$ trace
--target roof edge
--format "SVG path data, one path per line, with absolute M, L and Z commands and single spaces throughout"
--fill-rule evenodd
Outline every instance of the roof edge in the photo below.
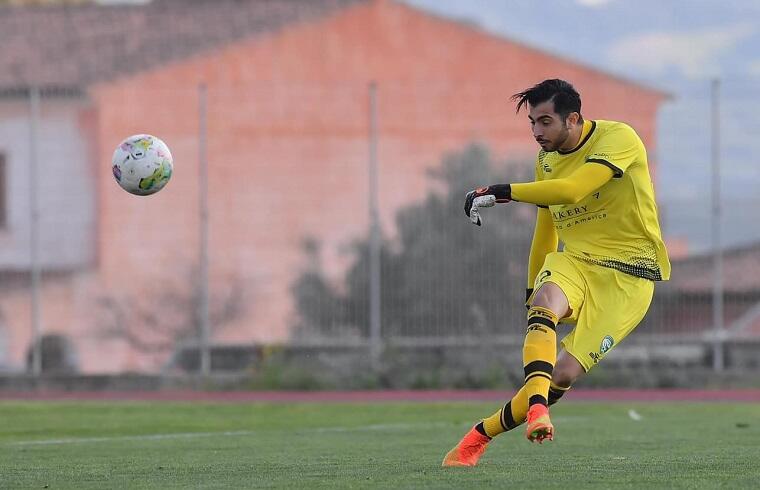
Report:
M 736 256 L 746 254 L 756 253 L 760 254 L 760 241 L 745 244 L 741 244 L 728 247 L 722 249 L 722 254 L 724 257 L 729 256 Z M 713 251 L 706 251 L 696 254 L 687 256 L 681 259 L 677 259 L 672 261 L 673 264 L 684 265 L 695 263 L 699 263 L 703 261 L 712 260 L 714 256 Z
M 51 98 L 83 98 L 86 94 L 86 89 L 81 86 L 69 86 L 47 85 L 36 86 L 34 85 L 18 85 L 10 86 L 0 87 L 0 99 L 29 99 L 33 90 L 38 89 L 40 97 Z

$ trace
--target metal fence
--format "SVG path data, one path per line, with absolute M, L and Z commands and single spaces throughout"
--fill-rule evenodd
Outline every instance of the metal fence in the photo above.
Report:
M 465 191 L 483 182 L 531 180 L 531 157 L 495 151 L 483 140 L 442 145 L 422 156 L 415 137 L 451 139 L 452 128 L 384 125 L 382 118 L 383 93 L 400 94 L 401 87 L 350 86 L 337 87 L 249 87 L 232 93 L 199 87 L 191 91 L 118 91 L 119 119 L 109 121 L 107 94 L 100 100 L 32 94 L 2 100 L 16 111 L 18 135 L 26 132 L 25 143 L 8 149 L 5 159 L 7 233 L 18 242 L 7 242 L 4 279 L 5 365 L 8 370 L 42 369 L 44 344 L 30 339 L 45 338 L 77 356 L 59 361 L 72 370 L 104 369 L 150 371 L 161 369 L 181 347 L 283 344 L 307 346 L 370 346 L 375 357 L 387 346 L 519 345 L 522 339 L 526 264 L 535 213 L 533 206 L 514 204 L 488 212 L 484 228 L 473 228 L 462 215 L 461 202 Z M 714 324 L 714 256 L 709 231 L 712 217 L 708 191 L 694 199 L 668 198 L 669 188 L 659 185 L 665 236 L 673 239 L 674 281 L 658 286 L 652 310 L 634 337 L 638 343 L 710 341 L 756 335 L 759 293 L 756 268 L 760 265 L 760 232 L 751 224 L 757 198 L 729 195 L 723 198 L 724 324 Z M 175 174 L 167 188 L 156 196 L 141 198 L 123 193 L 109 175 L 109 153 L 122 134 L 153 132 L 166 139 L 175 154 Z M 287 103 L 298 94 L 307 108 L 317 99 L 327 106 L 343 105 L 343 114 L 287 110 Z M 82 123 L 82 112 L 102 103 L 99 135 Z M 185 105 L 177 122 L 172 107 L 159 107 L 165 115 L 146 119 L 146 113 L 168 100 Z M 210 369 L 208 356 L 199 367 Z
M 207 84 L 201 75 L 179 71 L 174 76 L 187 82 L 172 89 L 157 75 L 128 77 L 78 91 L 29 88 L 5 92 L 0 102 L 0 219 L 4 227 L 0 253 L 0 366 L 8 372 L 156 372 L 176 367 L 183 352 L 202 352 L 194 370 L 224 369 L 225 361 L 209 355 L 215 348 L 233 358 L 237 349 L 254 348 L 259 354 L 272 346 L 369 348 L 370 360 L 379 364 L 386 349 L 440 346 L 519 346 L 523 339 L 525 274 L 536 208 L 515 203 L 489 211 L 484 228 L 474 228 L 461 213 L 464 192 L 487 182 L 532 180 L 533 149 L 528 125 L 511 111 L 504 87 L 472 82 L 458 90 L 454 81 L 347 80 L 333 83 L 279 82 Z M 745 108 L 732 101 L 746 91 L 750 100 L 760 100 L 760 94 L 744 82 L 728 80 L 711 95 L 709 80 L 699 93 L 682 93 L 660 111 L 657 150 L 650 155 L 656 164 L 663 229 L 672 251 L 673 281 L 658 285 L 651 312 L 630 340 L 631 345 L 713 345 L 713 364 L 720 370 L 723 343 L 760 336 L 760 228 L 755 223 L 757 166 L 746 149 L 757 130 L 738 123 Z M 174 155 L 175 173 L 166 189 L 151 197 L 130 196 L 119 189 L 110 174 L 110 155 L 120 139 L 135 133 L 152 133 L 166 140 Z M 712 164 L 722 167 L 720 207 L 711 202 Z M 641 120 L 634 99 L 627 110 Z

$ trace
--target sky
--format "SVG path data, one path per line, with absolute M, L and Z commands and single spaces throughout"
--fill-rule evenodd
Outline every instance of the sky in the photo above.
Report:
M 719 79 L 721 191 L 722 210 L 722 246 L 734 246 L 760 240 L 760 224 L 754 223 L 753 209 L 760 208 L 760 154 L 746 150 L 760 141 L 760 0 L 404 0 L 409 4 L 445 16 L 474 23 L 491 32 L 665 91 L 673 95 L 673 99 L 662 106 L 657 120 L 658 144 L 655 157 L 658 163 L 658 195 L 666 234 L 687 238 L 691 252 L 699 252 L 711 246 L 710 213 L 712 172 L 711 161 L 710 85 L 713 79 Z

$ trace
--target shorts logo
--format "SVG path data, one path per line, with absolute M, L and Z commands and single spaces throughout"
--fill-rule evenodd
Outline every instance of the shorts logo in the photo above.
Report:
M 601 342 L 600 347 L 600 354 L 604 354 L 610 350 L 614 344 L 614 340 L 612 336 L 606 335 Z
M 542 272 L 541 272 L 538 277 L 536 281 L 536 284 L 540 284 L 551 276 L 551 271 L 547 270 L 546 270 Z

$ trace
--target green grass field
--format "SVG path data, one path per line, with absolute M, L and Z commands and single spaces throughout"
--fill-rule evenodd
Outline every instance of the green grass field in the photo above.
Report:
M 555 442 L 531 446 L 517 430 L 495 440 L 477 468 L 440 468 L 442 457 L 475 420 L 496 410 L 494 403 L 396 403 L 252 404 L 111 402 L 0 402 L 0 488 L 304 488 L 583 488 L 758 488 L 760 484 L 760 405 L 720 403 L 595 403 L 567 402 L 552 409 L 557 433 Z

